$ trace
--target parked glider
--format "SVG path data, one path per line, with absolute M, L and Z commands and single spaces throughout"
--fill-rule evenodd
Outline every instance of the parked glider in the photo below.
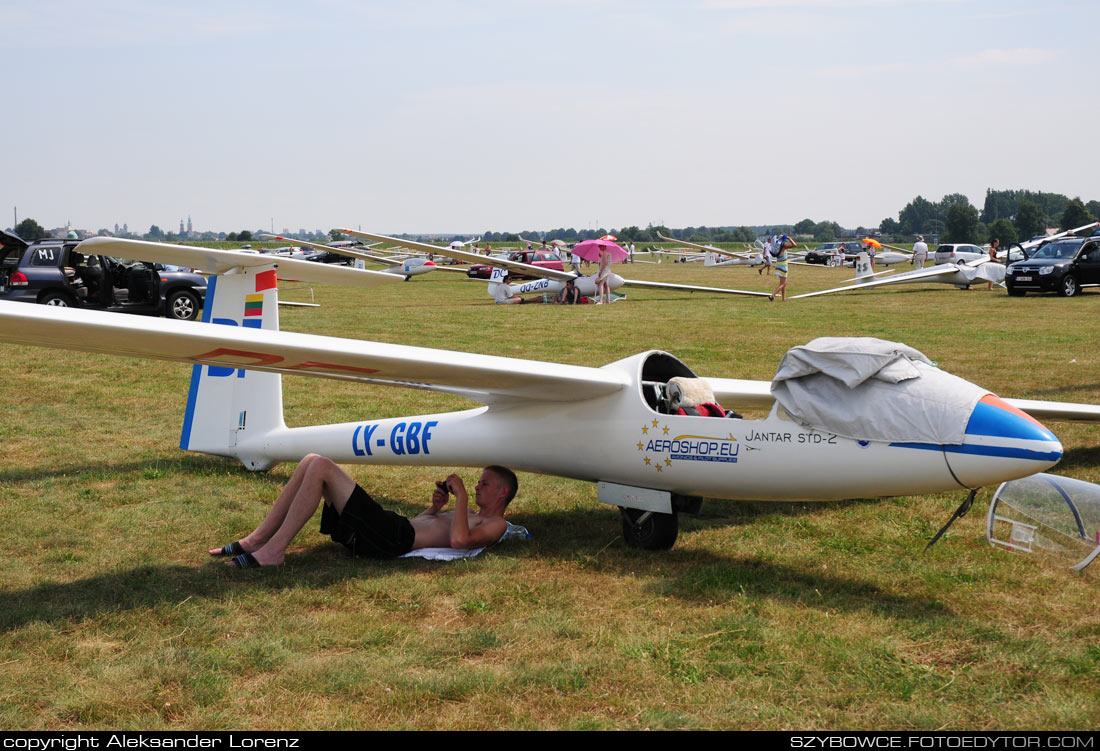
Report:
M 663 236 L 658 231 L 657 236 L 663 241 L 677 243 L 681 245 L 696 249 L 698 253 L 691 254 L 694 260 L 705 259 L 708 254 L 719 255 L 726 257 L 727 261 L 707 261 L 706 266 L 737 265 L 756 266 L 764 264 L 762 249 L 755 251 L 732 251 L 723 249 L 707 244 L 701 244 L 683 240 L 677 240 Z
M 697 377 L 687 365 L 666 352 L 648 351 L 596 368 L 278 331 L 276 262 L 259 265 L 243 259 L 211 280 L 202 323 L 152 319 L 140 321 L 107 313 L 0 303 L 0 342 L 179 361 L 193 366 L 180 448 L 235 459 L 257 471 L 316 451 L 343 463 L 477 467 L 496 462 L 521 470 L 599 482 L 599 500 L 622 508 L 624 534 L 630 544 L 648 548 L 668 548 L 675 541 L 678 512 L 698 509 L 702 496 L 777 501 L 818 501 L 929 493 L 980 486 L 1026 476 L 1053 466 L 1063 454 L 1060 441 L 1034 418 L 1048 416 L 1100 422 L 1100 407 L 1031 401 L 1013 404 L 922 362 L 903 357 L 890 361 L 891 377 L 874 382 L 856 403 L 875 407 L 871 438 L 843 437 L 847 431 L 807 426 L 773 401 L 780 392 L 771 382 Z M 483 405 L 462 411 L 288 429 L 283 420 L 281 376 L 286 373 L 420 389 L 467 397 Z M 937 422 L 947 401 L 952 403 L 955 439 L 923 441 L 925 416 Z M 772 407 L 767 418 L 703 417 L 702 409 L 715 401 L 729 408 Z M 919 398 L 897 379 L 896 367 L 934 379 L 935 399 Z M 202 249 L 167 246 L 172 254 L 192 252 L 185 265 L 203 266 Z M 877 435 L 900 424 L 921 427 L 915 434 Z M 833 399 L 810 399 L 807 408 L 828 407 Z M 364 275 L 362 271 L 340 268 L 335 276 Z M 155 243 L 141 243 L 141 250 L 162 251 Z
M 319 250 L 337 253 L 352 258 L 385 265 L 381 272 L 398 276 L 407 281 L 413 276 L 419 275 L 435 271 L 445 271 L 461 273 L 465 275 L 467 269 L 455 267 L 437 265 L 431 259 L 419 256 L 402 258 L 381 256 L 347 247 L 338 247 L 299 240 L 292 241 Z M 279 236 L 264 234 L 259 237 L 283 241 L 288 239 Z
M 882 250 L 876 251 L 875 260 L 876 265 L 880 265 L 887 266 L 895 264 L 908 263 L 912 262 L 912 253 L 901 248 L 887 244 L 881 244 Z M 851 254 L 845 254 L 845 262 L 851 262 L 855 266 L 861 254 Z
M 469 252 L 437 247 L 415 242 L 400 240 L 395 238 L 347 229 L 340 229 L 341 232 L 362 238 L 395 244 L 402 244 L 412 249 L 435 252 L 465 261 L 492 265 L 503 269 L 520 271 L 529 276 L 538 277 L 533 281 L 509 286 L 514 295 L 537 293 L 556 295 L 565 285 L 566 281 L 573 279 L 582 296 L 592 297 L 596 296 L 594 276 L 582 276 L 572 272 L 555 270 L 500 258 L 480 256 Z M 763 292 L 627 279 L 613 272 L 608 279 L 610 289 L 615 290 L 624 286 L 633 286 L 654 289 L 667 289 L 694 292 L 703 292 L 768 297 L 768 293 Z M 493 296 L 493 285 L 501 282 L 490 280 L 489 294 Z
M 860 254 L 860 258 L 857 262 L 857 279 L 862 280 L 850 285 L 792 296 L 791 300 L 847 291 L 890 285 L 932 283 L 950 284 L 960 288 L 968 288 L 974 284 L 985 282 L 1003 283 L 1005 277 L 1006 267 L 985 257 L 966 262 L 942 264 L 875 279 L 870 271 L 870 262 L 866 254 Z

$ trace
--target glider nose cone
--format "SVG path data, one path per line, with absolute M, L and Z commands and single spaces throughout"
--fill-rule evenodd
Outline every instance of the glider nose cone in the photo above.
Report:
M 970 487 L 998 483 L 1044 471 L 1058 463 L 1062 457 L 1063 449 L 1057 437 L 1037 420 L 991 394 L 983 397 L 975 407 L 965 430 L 964 444 L 946 447 L 950 467 L 960 481 Z
M 622 286 L 624 279 L 620 276 L 614 273 L 610 273 L 608 277 L 608 285 L 610 289 L 616 289 Z

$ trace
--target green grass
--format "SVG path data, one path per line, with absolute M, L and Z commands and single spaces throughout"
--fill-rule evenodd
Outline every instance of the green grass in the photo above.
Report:
M 1074 573 L 990 548 L 984 540 L 984 512 L 991 488 L 927 555 L 920 551 L 962 498 L 957 494 L 813 505 L 707 501 L 698 517 L 684 517 L 675 549 L 654 555 L 625 548 L 615 511 L 596 503 L 593 485 L 525 474 L 512 516 L 535 536 L 465 562 L 353 561 L 307 525 L 279 570 L 234 572 L 206 559 L 205 549 L 236 539 L 259 520 L 292 468 L 254 475 L 227 461 L 183 453 L 176 448 L 190 368 L 174 364 L 2 346 L 7 387 L 0 403 L 0 562 L 0 727 L 11 729 L 134 728 L 473 728 L 564 729 L 1095 728 L 1100 720 L 1100 616 L 1096 609 L 1096 572 Z M 282 310 L 284 329 L 597 366 L 651 348 L 674 352 L 701 374 L 768 379 L 785 349 L 822 335 L 873 335 L 914 345 L 948 370 L 1007 396 L 1100 402 L 1100 357 L 1094 344 L 1100 294 L 1069 300 L 926 285 L 789 302 L 636 291 L 612 307 L 493 306 L 482 282 L 424 278 L 372 292 L 315 287 L 322 308 Z M 413 391 L 286 378 L 287 423 L 301 425 L 465 407 L 463 400 Z M 349 468 L 384 503 L 409 513 L 423 506 L 441 468 Z M 635 264 L 624 275 L 771 291 L 775 281 L 741 268 Z M 1100 482 L 1097 427 L 1051 424 L 1068 451 L 1060 473 Z M 794 293 L 837 285 L 849 272 L 795 266 L 790 284 Z

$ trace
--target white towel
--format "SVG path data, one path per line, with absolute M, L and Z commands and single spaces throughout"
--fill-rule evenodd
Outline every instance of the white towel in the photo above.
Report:
M 405 554 L 400 557 L 418 557 L 430 560 L 439 560 L 448 561 L 463 558 L 475 557 L 489 546 L 484 546 L 474 549 L 462 549 L 437 547 L 417 549 Z M 497 542 L 501 542 L 513 538 L 531 539 L 531 535 L 525 527 L 506 522 L 507 528 L 505 532 Z

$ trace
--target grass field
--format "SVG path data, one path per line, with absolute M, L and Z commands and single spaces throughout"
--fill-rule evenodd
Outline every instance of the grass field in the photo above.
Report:
M 625 548 L 616 510 L 596 504 L 594 485 L 525 474 L 511 516 L 534 533 L 530 543 L 508 543 L 468 563 L 355 561 L 307 525 L 278 570 L 232 571 L 208 560 L 205 549 L 237 539 L 260 519 L 292 467 L 254 475 L 227 461 L 187 454 L 176 449 L 190 369 L 180 365 L 4 346 L 6 391 L 0 406 L 0 676 L 0 727 L 7 729 L 134 728 L 276 729 L 707 728 L 734 729 L 1091 729 L 1100 725 L 1100 626 L 1096 571 L 1075 573 L 987 546 L 983 515 L 993 488 L 983 489 L 972 512 L 926 555 L 920 551 L 962 499 L 962 493 L 816 505 L 706 501 L 699 516 L 683 518 L 677 547 L 659 555 Z M 703 375 L 769 379 L 783 351 L 821 335 L 870 335 L 914 345 L 946 369 L 1006 396 L 1100 402 L 1096 290 L 1071 300 L 921 285 L 788 302 L 640 291 L 609 307 L 493 306 L 482 283 L 422 277 L 370 293 L 315 286 L 321 308 L 282 310 L 283 329 L 597 366 L 649 348 L 670 350 Z M 287 423 L 301 425 L 459 408 L 462 400 L 420 392 L 286 378 Z M 349 468 L 368 490 L 390 507 L 416 514 L 445 468 Z M 771 290 L 775 281 L 749 269 L 637 264 L 619 271 L 638 278 Z M 1050 423 L 1067 450 L 1058 472 L 1100 483 L 1100 427 Z M 794 266 L 792 292 L 836 286 L 850 271 Z

